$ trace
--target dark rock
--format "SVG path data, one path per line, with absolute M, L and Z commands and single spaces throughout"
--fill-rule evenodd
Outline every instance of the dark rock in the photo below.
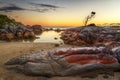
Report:
M 106 74 L 102 76 L 104 77 L 103 78 L 107 79 L 108 78 L 110 77 Z
M 32 29 L 34 33 L 38 35 L 42 33 L 43 30 L 41 25 L 34 25 L 30 28 Z
M 59 39 L 55 37 L 54 39 L 56 40 Z
M 58 44 L 53 45 L 56 47 L 57 47 L 61 46 Z

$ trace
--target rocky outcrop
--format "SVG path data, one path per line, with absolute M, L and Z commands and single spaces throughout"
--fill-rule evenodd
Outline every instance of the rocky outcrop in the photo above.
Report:
M 103 44 L 107 42 L 118 42 L 120 41 L 119 34 L 120 36 L 120 32 L 117 32 L 109 28 L 100 27 L 96 26 L 89 26 L 85 27 L 81 27 L 68 29 L 60 35 L 62 36 L 61 39 L 63 39 L 64 43 L 69 44 L 82 46 L 83 45 L 88 45 L 86 46 L 91 45 L 97 45 L 99 43 Z
M 116 47 L 109 49 L 111 48 L 99 47 L 83 47 L 81 48 L 65 48 L 53 50 L 39 52 L 37 53 L 28 54 L 14 58 L 5 63 L 6 68 L 10 70 L 15 70 L 15 71 L 23 73 L 27 75 L 42 76 L 68 76 L 81 75 L 86 74 L 90 72 L 92 73 L 92 72 L 96 75 L 100 73 L 102 73 L 102 71 L 106 73 L 105 71 L 109 72 L 113 72 L 120 69 L 120 47 Z M 96 73 L 93 72 L 97 70 L 100 70 Z
M 24 27 L 23 26 L 14 28 L 14 27 L 7 25 L 8 26 L 2 29 L 0 29 L 0 39 L 3 40 L 10 40 L 17 39 L 21 39 L 28 38 L 26 39 L 35 38 L 35 35 L 33 31 Z
M 31 25 L 32 30 L 35 34 L 39 34 L 38 35 L 42 33 L 43 30 L 41 25 L 33 25 L 32 27 Z
M 38 34 L 42 32 L 42 27 L 40 25 L 26 26 L 23 24 L 19 22 L 17 22 L 13 19 L 11 19 L 4 15 L 0 15 L 0 40 L 6 40 L 21 39 L 34 39 L 35 38 L 35 34 Z
M 14 39 L 15 35 L 14 33 L 6 31 L 7 30 L 1 29 L 0 32 L 0 39 L 3 40 L 9 40 Z

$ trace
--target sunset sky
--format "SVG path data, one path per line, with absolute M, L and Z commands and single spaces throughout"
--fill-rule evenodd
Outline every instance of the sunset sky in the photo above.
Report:
M 29 24 L 27 25 L 39 24 L 43 26 L 82 26 L 84 21 L 85 17 L 91 13 L 91 11 L 95 11 L 96 13 L 95 18 L 88 23 L 94 23 L 98 25 L 102 25 L 107 23 L 114 24 L 119 24 L 120 26 L 120 0 L 0 0 L 0 14 L 5 14 L 13 18 L 17 21 L 24 23 L 25 25 Z

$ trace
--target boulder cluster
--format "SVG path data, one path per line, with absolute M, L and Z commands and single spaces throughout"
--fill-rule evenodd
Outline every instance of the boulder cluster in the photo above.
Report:
M 0 15 L 0 40 L 6 40 L 21 39 L 34 39 L 35 38 L 35 34 L 38 34 L 42 32 L 42 28 L 41 25 L 37 25 L 29 26 L 30 25 L 25 26 L 25 25 L 19 22 L 17 22 L 13 19 L 11 19 L 4 15 Z
M 103 45 L 107 42 L 119 42 L 120 40 L 120 33 L 116 31 L 111 29 L 111 28 L 100 27 L 96 26 L 88 26 L 84 27 L 80 27 L 67 29 L 67 30 L 60 35 L 62 36 L 61 39 L 63 39 L 64 43 L 68 44 L 77 45 L 81 45 L 79 46 L 84 45 L 88 45 L 86 46 L 91 45 L 89 46 L 94 45 L 102 44 Z

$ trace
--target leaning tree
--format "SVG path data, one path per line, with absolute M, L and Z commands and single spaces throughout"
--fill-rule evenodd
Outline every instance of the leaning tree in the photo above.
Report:
M 96 13 L 97 12 L 92 11 L 90 15 L 88 15 L 85 19 L 84 25 L 86 26 L 89 21 L 93 18 L 94 18 L 94 17 Z

